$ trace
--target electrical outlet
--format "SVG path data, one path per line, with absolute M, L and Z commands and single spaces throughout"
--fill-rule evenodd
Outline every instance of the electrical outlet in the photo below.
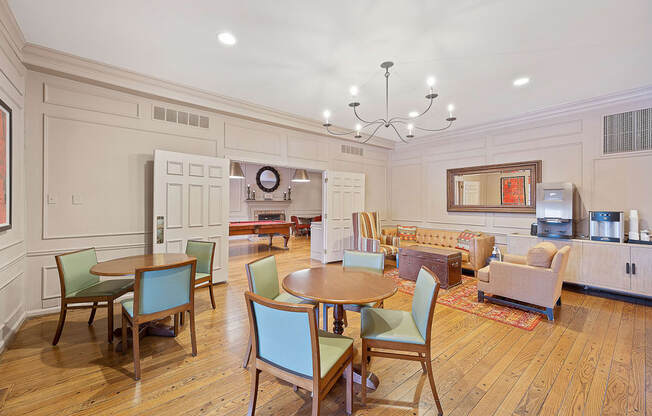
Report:
M 48 194 L 47 199 L 48 204 L 56 204 L 56 196 L 53 194 Z
M 82 196 L 79 194 L 73 194 L 72 197 L 72 204 L 75 205 L 80 205 L 83 203 L 82 200 Z

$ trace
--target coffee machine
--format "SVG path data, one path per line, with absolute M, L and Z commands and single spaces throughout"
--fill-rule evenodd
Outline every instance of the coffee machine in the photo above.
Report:
M 624 242 L 624 213 L 616 211 L 589 211 L 590 219 L 590 239 L 595 241 Z
M 573 207 L 573 203 L 575 188 L 572 183 L 558 182 L 553 183 L 537 183 L 536 188 L 536 198 L 537 236 L 551 238 L 573 238 L 574 234 Z

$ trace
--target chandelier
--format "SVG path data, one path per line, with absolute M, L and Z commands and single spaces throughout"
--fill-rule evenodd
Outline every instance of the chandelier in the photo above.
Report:
M 443 127 L 435 129 L 430 129 L 416 126 L 413 121 L 421 117 L 430 110 L 434 101 L 438 96 L 433 89 L 435 82 L 434 76 L 427 79 L 427 84 L 429 88 L 429 93 L 424 97 L 429 101 L 426 109 L 421 112 L 411 111 L 408 117 L 389 117 L 389 97 L 388 86 L 390 74 L 389 70 L 394 64 L 390 61 L 386 61 L 379 66 L 385 70 L 384 76 L 385 78 L 385 118 L 379 118 L 372 121 L 362 118 L 359 114 L 357 109 L 361 104 L 356 99 L 359 92 L 357 86 L 351 86 L 350 93 L 354 100 L 347 105 L 353 109 L 354 116 L 363 124 L 357 124 L 354 130 L 340 132 L 336 132 L 331 129 L 332 125 L 330 121 L 331 114 L 329 110 L 325 110 L 323 114 L 325 121 L 323 125 L 330 135 L 343 136 L 353 134 L 356 139 L 362 138 L 361 132 L 365 129 L 370 128 L 371 134 L 366 137 L 361 143 L 365 143 L 372 139 L 381 127 L 389 128 L 393 129 L 395 133 L 401 141 L 408 143 L 408 139 L 414 138 L 415 130 L 427 132 L 437 132 L 449 129 L 457 118 L 453 116 L 454 104 L 448 104 L 448 117 L 445 119 L 448 124 Z M 396 125 L 404 126 L 407 132 L 404 138 L 400 132 Z

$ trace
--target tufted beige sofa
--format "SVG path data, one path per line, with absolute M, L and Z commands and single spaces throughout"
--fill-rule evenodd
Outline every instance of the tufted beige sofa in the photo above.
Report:
M 462 268 L 473 270 L 474 274 L 486 265 L 488 259 L 492 252 L 495 241 L 493 236 L 482 234 L 473 238 L 469 251 L 456 248 L 458 237 L 461 231 L 442 230 L 417 227 L 416 240 L 406 241 L 401 239 L 398 246 L 401 248 L 416 245 L 452 249 L 460 252 L 462 256 Z M 392 237 L 397 237 L 397 227 L 382 227 L 381 235 Z

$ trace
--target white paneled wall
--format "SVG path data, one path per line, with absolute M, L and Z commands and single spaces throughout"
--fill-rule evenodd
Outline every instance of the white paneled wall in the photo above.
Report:
M 22 55 L 18 45 L 23 41 L 17 36 L 18 30 L 9 14 L 7 3 L 0 3 L 0 20 L 3 28 L 0 32 L 0 97 L 12 110 L 12 226 L 10 230 L 0 231 L 0 353 L 6 348 L 7 343 L 26 317 L 26 308 L 24 290 L 26 286 L 25 263 L 26 246 L 25 241 L 25 176 L 24 153 L 24 102 L 26 70 L 20 60 Z
M 27 244 L 27 266 L 25 278 L 27 309 L 32 314 L 56 311 L 59 303 L 59 285 L 53 255 L 80 248 L 95 246 L 100 260 L 151 252 L 151 235 L 153 150 L 157 149 L 244 160 L 262 165 L 289 166 L 316 170 L 327 169 L 351 170 L 368 173 L 367 206 L 387 215 L 386 177 L 389 150 L 372 146 L 364 146 L 364 158 L 341 153 L 341 142 L 331 138 L 224 115 L 214 112 L 161 101 L 139 95 L 34 71 L 28 71 L 26 91 L 26 159 L 30 171 L 27 177 L 27 206 L 29 221 Z M 293 185 L 293 203 L 290 212 L 311 215 L 321 212 L 321 187 L 319 174 L 314 174 L 315 183 Z M 153 105 L 181 111 L 189 111 L 209 118 L 209 129 L 153 119 Z M 244 182 L 232 180 L 231 216 L 235 219 L 244 218 Z M 277 193 L 280 199 L 294 170 L 280 167 L 282 183 Z M 254 187 L 256 169 L 246 169 L 253 177 L 248 179 Z
M 602 117 L 607 114 L 652 107 L 652 94 L 631 99 L 623 98 L 617 103 L 595 102 L 592 108 L 571 110 L 566 115 L 544 116 L 527 121 L 511 120 L 509 127 L 480 129 L 467 133 L 451 133 L 408 145 L 398 145 L 391 154 L 389 187 L 391 213 L 389 222 L 396 224 L 413 224 L 431 228 L 480 230 L 495 234 L 498 242 L 505 243 L 504 235 L 516 232 L 529 233 L 530 224 L 535 221 L 535 215 L 499 213 L 472 213 L 446 212 L 446 170 L 451 168 L 542 159 L 543 182 L 571 182 L 576 185 L 581 199 L 577 215 L 579 232 L 588 232 L 586 218 L 588 210 L 623 210 L 638 209 L 643 227 L 652 226 L 652 195 L 648 179 L 652 176 L 652 152 L 640 152 L 627 155 L 602 155 Z

